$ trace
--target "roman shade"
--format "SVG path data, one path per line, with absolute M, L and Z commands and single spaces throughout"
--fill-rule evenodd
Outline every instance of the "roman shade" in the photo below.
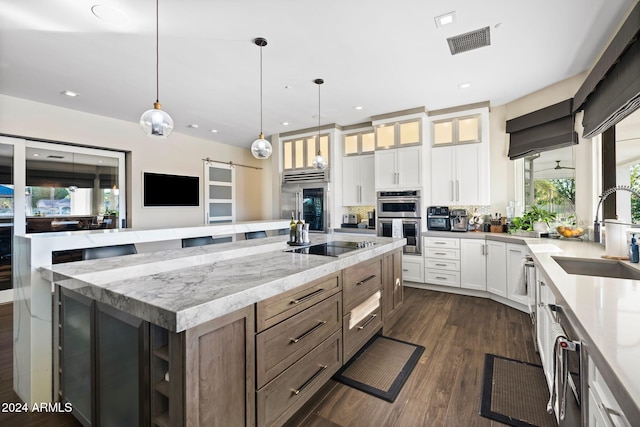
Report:
M 506 132 L 510 134 L 510 139 L 508 156 L 512 160 L 528 156 L 537 153 L 573 145 L 578 143 L 578 137 L 574 129 L 574 116 L 572 112 L 572 99 L 568 99 L 559 103 L 510 120 L 506 121 Z
M 640 2 L 634 8 L 622 26 L 575 95 L 574 111 L 584 110 L 583 123 L 584 131 L 583 136 L 587 139 L 597 135 L 619 122 L 640 107 L 640 42 L 638 38 L 640 34 Z

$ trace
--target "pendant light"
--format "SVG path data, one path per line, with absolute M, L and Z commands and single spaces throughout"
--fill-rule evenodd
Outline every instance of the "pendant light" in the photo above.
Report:
M 263 128 L 263 83 L 262 60 L 262 48 L 267 45 L 267 40 L 260 37 L 254 40 L 255 44 L 260 47 L 260 131 L 259 138 L 254 141 L 251 146 L 251 151 L 253 156 L 258 159 L 266 159 L 270 157 L 272 153 L 272 146 L 268 140 L 264 139 Z
M 68 186 L 68 191 L 71 192 L 75 192 L 78 188 L 76 184 L 75 186 L 75 153 L 72 153 L 72 184 Z
M 316 169 L 323 170 L 327 168 L 328 164 L 327 159 L 323 157 L 320 148 L 320 130 L 321 132 L 320 123 L 321 119 L 320 108 L 320 86 L 324 83 L 324 79 L 317 79 L 313 82 L 318 85 L 318 140 L 317 138 L 318 144 L 318 151 L 313 161 L 313 168 Z
M 155 138 L 166 138 L 172 132 L 174 125 L 173 121 L 169 114 L 162 110 L 159 100 L 159 21 L 158 4 L 159 0 L 156 0 L 156 100 L 154 104 L 154 108 L 144 112 L 140 119 L 140 124 L 144 133 Z

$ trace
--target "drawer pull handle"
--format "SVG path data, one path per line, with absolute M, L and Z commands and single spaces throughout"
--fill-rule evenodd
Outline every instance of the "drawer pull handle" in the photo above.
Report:
M 370 318 L 362 325 L 358 327 L 358 330 L 362 330 L 377 317 L 377 314 L 371 314 Z
M 433 243 L 438 244 L 442 245 L 446 244 L 445 242 L 437 241 Z
M 316 330 L 321 327 L 327 323 L 327 321 L 320 321 L 318 324 L 307 331 L 297 338 L 292 338 L 290 339 L 291 343 L 298 343 L 298 342 L 314 332 Z
M 444 280 L 448 280 L 447 277 L 437 276 L 436 275 L 436 279 Z
M 375 278 L 377 276 L 375 275 L 371 275 L 365 279 L 356 283 L 356 287 L 357 286 L 361 285 Z
M 409 269 L 403 269 L 403 272 L 409 272 Z
M 445 264 L 437 263 L 434 265 L 444 267 L 448 266 Z
M 295 395 L 299 394 L 312 382 L 329 366 L 326 365 L 321 365 L 319 370 L 301 386 L 297 389 L 292 389 L 292 393 Z
M 317 290 L 307 295 L 306 295 L 299 299 L 295 299 L 291 300 L 290 304 L 298 304 L 303 302 L 314 297 L 315 296 L 325 291 L 321 288 Z
M 442 256 L 446 255 L 446 253 L 438 252 L 436 252 L 435 255 L 444 255 Z

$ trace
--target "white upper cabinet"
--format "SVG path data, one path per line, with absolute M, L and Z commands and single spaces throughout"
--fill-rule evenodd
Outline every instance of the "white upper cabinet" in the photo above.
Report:
M 399 114 L 395 117 L 381 116 L 373 119 L 373 123 L 375 131 L 375 185 L 376 191 L 402 189 L 423 190 L 424 180 L 423 170 L 425 166 L 423 159 L 424 153 L 422 145 L 425 139 L 424 133 L 427 128 L 426 113 L 417 109 L 412 111 L 404 111 L 405 115 Z
M 376 204 L 374 163 L 374 155 L 362 155 L 343 158 L 343 206 L 373 206 Z
M 414 146 L 405 148 L 375 151 L 375 186 L 377 190 L 394 189 L 419 189 L 422 185 L 422 176 L 421 165 L 422 147 Z
M 449 114 L 438 116 L 430 116 L 432 137 L 431 156 L 431 204 L 436 205 L 490 205 L 489 132 L 489 126 L 488 107 L 454 114 Z
M 412 145 L 422 145 L 422 120 L 418 118 L 410 120 L 402 121 L 391 123 L 378 124 L 375 129 L 375 147 L 378 151 L 380 149 L 397 148 Z
M 352 133 L 344 135 L 344 155 L 347 156 L 372 153 L 375 151 L 375 133 L 373 130 L 361 131 L 363 132 Z
M 329 149 L 330 136 L 325 134 L 318 137 L 318 135 L 290 139 L 283 142 L 283 170 L 290 170 L 308 169 L 313 168 L 313 161 L 319 150 L 328 162 L 331 157 Z

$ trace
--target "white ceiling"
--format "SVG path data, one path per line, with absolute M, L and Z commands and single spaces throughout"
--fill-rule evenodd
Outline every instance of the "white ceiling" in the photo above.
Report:
M 392 2 L 385 0 L 316 1 L 300 0 L 160 0 L 160 101 L 176 122 L 174 131 L 247 148 L 260 132 L 259 75 L 260 48 L 253 43 L 254 37 L 265 37 L 269 44 L 263 48 L 264 80 L 264 131 L 266 135 L 317 126 L 318 88 L 312 80 L 323 77 L 321 123 L 353 124 L 369 121 L 371 116 L 422 106 L 431 110 L 489 100 L 493 106 L 503 104 L 590 68 L 623 17 L 637 0 L 549 0 L 527 1 L 489 0 L 407 0 Z M 0 0 L 0 93 L 134 122 L 155 102 L 155 1 L 102 0 L 99 5 L 115 8 L 126 16 L 125 23 L 111 24 L 95 17 L 91 10 L 100 0 Z M 445 38 L 488 26 L 491 30 L 491 46 L 451 56 Z M 437 15 L 456 10 L 456 23 L 437 30 L 434 19 Z M 66 89 L 82 94 L 74 99 L 59 94 Z M 459 83 L 471 82 L 471 88 L 459 89 Z M 195 122 L 199 129 L 186 127 Z

